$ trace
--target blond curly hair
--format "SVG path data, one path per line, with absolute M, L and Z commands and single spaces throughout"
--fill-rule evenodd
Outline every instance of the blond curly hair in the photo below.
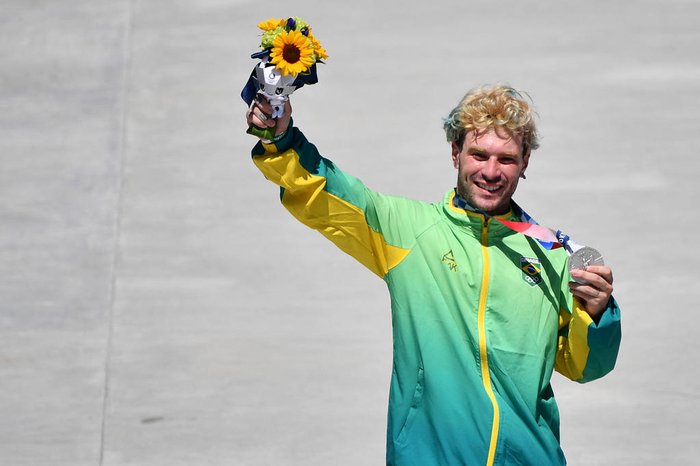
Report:
M 534 118 L 534 111 L 519 91 L 505 85 L 491 86 L 470 90 L 444 120 L 443 126 L 448 142 L 454 142 L 461 148 L 467 132 L 474 130 L 479 131 L 491 129 L 504 130 L 511 136 L 516 135 L 521 137 L 523 142 L 523 156 L 540 146 Z

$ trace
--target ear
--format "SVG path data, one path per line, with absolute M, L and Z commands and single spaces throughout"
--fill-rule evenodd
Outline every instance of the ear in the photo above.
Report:
M 526 169 L 528 166 L 530 155 L 530 151 L 528 150 L 526 154 L 523 157 L 523 164 L 521 172 L 521 177 L 525 178 L 524 177 L 524 174 Z
M 459 154 L 461 153 L 461 149 L 457 144 L 456 142 L 452 142 L 451 145 L 451 155 L 454 167 L 454 168 L 458 169 L 459 167 Z

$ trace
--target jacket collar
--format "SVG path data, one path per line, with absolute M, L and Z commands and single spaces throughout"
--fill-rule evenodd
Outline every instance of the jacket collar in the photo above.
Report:
M 481 229 L 485 220 L 488 216 L 474 209 L 463 201 L 459 202 L 454 202 L 457 197 L 455 189 L 452 189 L 445 194 L 443 201 L 443 208 L 448 217 L 455 223 L 474 228 Z M 508 232 L 512 231 L 499 222 L 490 222 L 488 227 L 489 231 L 500 232 Z M 494 216 L 499 219 L 519 221 L 519 219 L 513 209 L 513 204 L 511 201 L 511 209 L 507 214 Z

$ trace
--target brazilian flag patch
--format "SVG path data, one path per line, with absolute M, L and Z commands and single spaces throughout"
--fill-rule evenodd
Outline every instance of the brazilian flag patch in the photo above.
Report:
M 535 286 L 542 282 L 541 271 L 541 264 L 539 260 L 532 258 L 520 257 L 520 264 L 522 275 L 523 280 L 531 286 Z

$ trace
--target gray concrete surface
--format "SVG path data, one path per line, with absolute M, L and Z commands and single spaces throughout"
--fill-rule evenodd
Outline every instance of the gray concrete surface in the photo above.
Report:
M 316 85 L 294 95 L 295 120 L 327 156 L 377 190 L 433 201 L 455 182 L 439 121 L 468 87 L 505 81 L 530 92 L 538 108 L 543 139 L 516 197 L 536 218 L 604 251 L 615 272 L 616 295 L 624 311 L 624 339 L 617 370 L 601 381 L 579 387 L 557 376 L 554 382 L 562 414 L 562 443 L 571 465 L 697 464 L 700 404 L 694 321 L 700 255 L 694 246 L 697 227 L 700 67 L 698 55 L 700 4 L 691 0 L 492 2 L 310 2 L 80 0 L 0 0 L 0 461 L 1 465 L 382 465 L 391 353 L 389 303 L 383 284 L 314 233 L 291 220 L 277 203 L 277 191 L 252 167 L 239 92 L 252 67 L 259 20 L 295 14 L 307 18 L 331 55 Z

